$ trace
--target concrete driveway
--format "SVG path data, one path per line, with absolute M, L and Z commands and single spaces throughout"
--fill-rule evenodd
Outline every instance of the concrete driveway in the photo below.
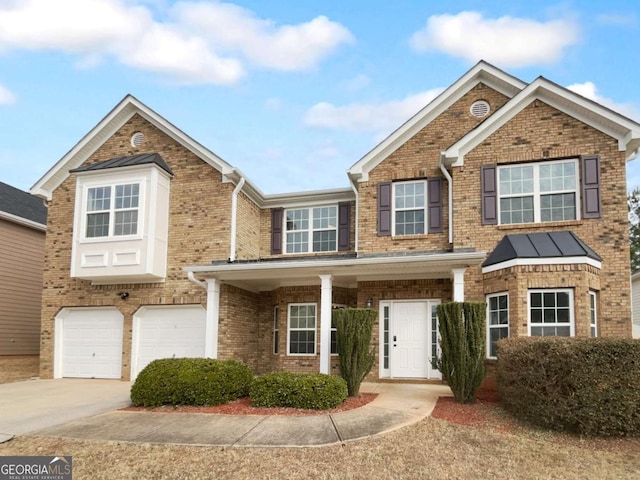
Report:
M 71 379 L 56 379 L 54 380 L 33 380 L 4 384 L 0 384 L 0 442 L 8 440 L 13 436 L 38 430 L 106 412 L 130 404 L 129 394 L 131 383 L 117 380 Z

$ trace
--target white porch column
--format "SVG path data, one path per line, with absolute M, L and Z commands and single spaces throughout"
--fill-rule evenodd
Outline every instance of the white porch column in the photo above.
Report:
M 320 319 L 320 373 L 330 374 L 331 323 L 332 307 L 332 275 L 320 275 L 321 283 Z
M 451 271 L 453 278 L 453 301 L 458 302 L 464 302 L 464 274 L 467 268 L 452 268 Z
M 205 280 L 207 285 L 207 305 L 206 312 L 205 335 L 205 357 L 216 359 L 218 355 L 218 333 L 219 319 L 220 297 L 220 282 L 214 278 L 209 278 Z

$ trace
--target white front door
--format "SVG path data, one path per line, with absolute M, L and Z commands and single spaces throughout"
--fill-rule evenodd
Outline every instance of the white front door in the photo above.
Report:
M 385 336 L 388 338 L 388 347 L 383 349 L 389 352 L 389 370 L 388 376 L 392 378 L 415 378 L 430 379 L 441 378 L 440 372 L 433 368 L 431 362 L 438 347 L 438 331 L 436 309 L 437 301 L 395 301 L 388 305 L 388 309 L 382 311 L 388 313 L 389 334 Z

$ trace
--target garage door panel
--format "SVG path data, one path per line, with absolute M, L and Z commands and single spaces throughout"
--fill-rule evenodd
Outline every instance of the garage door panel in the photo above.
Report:
M 146 307 L 134 317 L 135 326 L 133 340 L 135 347 L 132 352 L 133 374 L 134 378 L 147 364 L 156 359 L 165 358 L 198 357 L 205 357 L 205 329 L 206 317 L 205 310 L 200 306 L 185 306 L 183 307 Z
M 61 343 L 57 348 L 61 348 L 61 377 L 89 378 L 106 378 L 117 379 L 121 378 L 122 358 L 123 315 L 117 309 L 69 309 L 62 314 L 61 325 L 62 330 Z

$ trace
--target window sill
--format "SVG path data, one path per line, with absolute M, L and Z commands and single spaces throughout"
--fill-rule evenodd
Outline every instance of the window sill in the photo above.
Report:
M 430 235 L 426 234 L 413 234 L 411 235 L 394 235 L 390 238 L 394 241 L 403 240 L 420 240 L 425 239 Z
M 497 226 L 498 230 L 502 230 L 537 229 L 541 229 L 553 227 L 567 227 L 578 226 L 583 225 L 584 221 L 582 220 L 573 220 L 569 221 L 546 222 L 532 223 L 508 224 L 499 225 Z
M 130 235 L 126 236 L 122 236 L 112 237 L 97 237 L 85 238 L 81 239 L 79 243 L 84 244 L 110 243 L 115 242 L 131 241 L 142 240 L 144 239 L 143 235 Z

